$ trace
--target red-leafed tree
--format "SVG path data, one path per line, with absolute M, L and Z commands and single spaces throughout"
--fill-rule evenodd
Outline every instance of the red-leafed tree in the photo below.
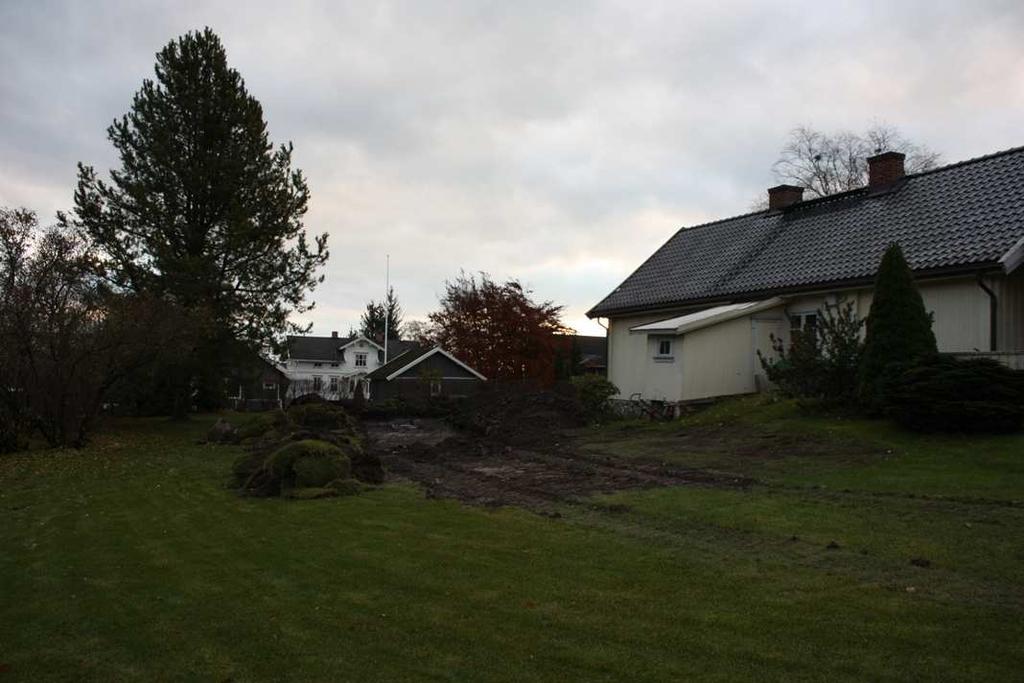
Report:
M 555 363 L 558 347 L 556 334 L 568 331 L 561 321 L 562 307 L 549 301 L 536 302 L 531 299 L 532 292 L 515 279 L 501 283 L 495 282 L 484 272 L 478 277 L 463 273 L 458 277 L 446 283 L 439 310 L 429 315 L 433 341 L 476 369 L 489 379 L 500 380 L 531 379 L 548 385 L 556 380 Z

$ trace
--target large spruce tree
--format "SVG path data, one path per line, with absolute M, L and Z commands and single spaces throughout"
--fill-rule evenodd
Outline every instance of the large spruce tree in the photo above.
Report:
M 289 322 L 290 314 L 309 310 L 304 298 L 323 278 L 317 272 L 327 259 L 326 233 L 307 241 L 303 220 L 310 194 L 302 172 L 291 167 L 292 145 L 272 146 L 260 103 L 248 93 L 240 73 L 228 66 L 225 50 L 219 38 L 209 28 L 174 39 L 156 55 L 155 80 L 144 80 L 127 114 L 108 128 L 108 136 L 120 156 L 120 169 L 110 171 L 110 182 L 103 182 L 91 166 L 80 164 L 73 219 L 64 218 L 87 234 L 102 252 L 104 274 L 117 288 L 160 295 L 193 312 L 203 328 L 202 343 L 194 350 L 192 367 L 175 371 L 189 376 L 191 384 L 181 391 L 192 391 L 199 373 L 212 385 L 225 360 L 221 349 L 272 345 L 296 327 Z
M 866 323 L 866 337 L 859 370 L 859 396 L 865 407 L 872 412 L 880 412 L 886 406 L 888 390 L 893 381 L 916 360 L 937 353 L 936 339 L 932 330 L 932 316 L 926 309 L 899 244 L 892 244 L 884 254 L 876 277 L 871 308 Z
M 383 339 L 385 332 L 385 324 L 386 322 L 389 340 L 400 340 L 402 332 L 402 309 L 392 286 L 388 291 L 385 300 L 381 302 L 371 301 L 367 303 L 366 308 L 361 317 L 360 324 L 360 333 L 370 339 Z

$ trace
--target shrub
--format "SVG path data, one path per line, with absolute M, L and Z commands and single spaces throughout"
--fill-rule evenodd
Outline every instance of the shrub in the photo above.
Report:
M 811 330 L 795 332 L 788 349 L 780 338 L 771 337 L 774 359 L 766 358 L 758 349 L 758 356 L 769 380 L 773 382 L 785 396 L 801 399 L 801 407 L 823 404 L 828 407 L 848 404 L 856 393 L 858 364 L 861 351 L 859 332 L 863 322 L 856 317 L 853 301 L 840 305 L 829 305 L 817 311 L 817 325 Z
M 619 393 L 618 387 L 604 377 L 590 374 L 573 377 L 571 381 L 581 405 L 584 416 L 589 421 L 598 420 L 608 415 L 610 411 L 609 399 Z
M 24 427 L 16 411 L 8 408 L 0 402 L 0 454 L 15 452 L 25 447 L 23 437 Z
M 889 395 L 889 412 L 896 421 L 907 428 L 928 432 L 1004 433 L 1020 430 L 1024 416 L 1024 371 L 1012 370 L 991 359 L 958 360 L 952 357 L 936 355 L 920 362 L 900 375 L 892 384 Z
M 912 273 L 898 245 L 893 243 L 885 252 L 876 277 L 871 308 L 868 316 L 864 348 L 860 364 L 858 393 L 861 404 L 872 412 L 881 413 L 888 401 L 893 381 L 918 360 L 938 353 L 932 326 L 932 316 L 926 310 L 920 294 L 914 282 Z

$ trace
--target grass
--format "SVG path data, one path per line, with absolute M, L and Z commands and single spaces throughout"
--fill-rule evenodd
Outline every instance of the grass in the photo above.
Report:
M 845 417 L 805 417 L 789 402 L 767 403 L 758 396 L 726 402 L 685 419 L 669 423 L 624 421 L 591 431 L 583 436 L 584 447 L 592 452 L 626 458 L 637 457 L 752 476 L 768 483 L 868 491 L 878 493 L 926 495 L 1024 502 L 1024 435 L 977 436 L 913 434 L 884 421 Z M 695 432 L 704 436 L 694 445 L 687 439 Z
M 236 448 L 195 443 L 210 421 L 201 418 L 184 427 L 155 419 L 116 422 L 85 451 L 43 451 L 0 458 L 0 680 L 667 680 L 1013 680 L 1024 668 L 1024 509 L 1011 501 L 1024 499 L 1024 440 L 1005 439 L 920 439 L 875 423 L 800 418 L 788 406 L 739 401 L 672 425 L 615 425 L 580 436 L 590 450 L 619 457 L 646 457 L 735 472 L 764 482 L 747 490 L 688 487 L 621 493 L 566 507 L 560 520 L 512 509 L 486 510 L 424 497 L 412 486 L 388 485 L 349 498 L 309 501 L 239 499 L 223 487 Z M 769 458 L 751 454 L 749 446 L 764 438 L 779 446 Z M 674 447 L 695 431 L 703 434 L 699 449 Z M 927 569 L 909 564 L 916 557 L 930 560 Z

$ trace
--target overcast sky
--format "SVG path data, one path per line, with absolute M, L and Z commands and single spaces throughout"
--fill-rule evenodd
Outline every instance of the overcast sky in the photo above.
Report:
M 565 304 L 567 322 L 583 332 L 602 332 L 583 314 L 680 227 L 743 212 L 773 181 L 770 168 L 789 130 L 801 123 L 828 130 L 890 123 L 952 162 L 1024 143 L 1024 2 L 1001 2 L 612 2 L 250 2 L 60 2 L 0 0 L 0 205 L 33 207 L 47 223 L 58 209 L 70 207 L 78 160 L 108 170 L 116 161 L 104 131 L 152 71 L 155 52 L 179 34 L 208 25 L 223 38 L 230 61 L 263 105 L 273 140 L 295 144 L 294 162 L 307 174 L 312 192 L 307 228 L 330 234 L 331 258 L 311 316 L 315 333 L 346 332 L 368 299 L 383 295 L 385 254 L 390 253 L 392 281 L 410 320 L 433 310 L 444 281 L 463 269 L 522 279 L 542 298 Z

